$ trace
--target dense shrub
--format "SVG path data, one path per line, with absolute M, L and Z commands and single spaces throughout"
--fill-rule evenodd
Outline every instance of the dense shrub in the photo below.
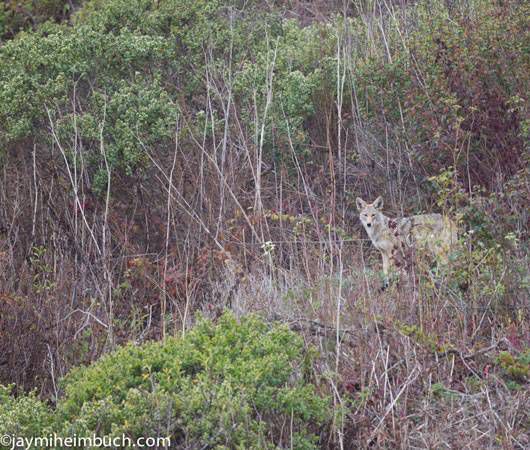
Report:
M 458 169 L 459 177 L 471 186 L 478 185 L 493 189 L 495 184 L 512 177 L 524 164 L 525 145 L 528 140 L 528 104 L 525 100 L 528 83 L 528 47 L 523 45 L 529 34 L 523 18 L 529 15 L 528 5 L 524 2 L 510 2 L 500 5 L 495 2 L 479 0 L 475 2 L 462 2 L 449 7 L 441 2 L 420 2 L 416 7 L 405 10 L 406 18 L 401 32 L 408 31 L 405 38 L 392 25 L 379 37 L 388 41 L 388 51 L 375 57 L 361 59 L 356 80 L 361 97 L 361 103 L 366 105 L 366 113 L 377 127 L 388 130 L 390 121 L 396 144 L 405 140 L 415 148 L 413 155 L 418 172 L 432 173 L 452 165 Z M 403 126 L 401 130 L 394 126 L 401 122 Z
M 313 385 L 304 381 L 304 365 L 306 356 L 300 338 L 283 327 L 272 327 L 253 317 L 243 318 L 240 323 L 232 316 L 226 313 L 216 326 L 204 319 L 183 339 L 169 339 L 163 343 L 153 343 L 138 347 L 130 345 L 104 358 L 89 368 L 77 368 L 64 379 L 65 397 L 59 402 L 58 413 L 63 421 L 62 431 L 80 435 L 94 432 L 101 435 L 126 434 L 133 437 L 154 434 L 171 435 L 176 446 L 224 446 L 228 448 L 272 448 L 290 443 L 289 434 L 279 432 L 284 423 L 291 423 L 295 448 L 315 448 L 314 425 L 322 424 L 327 418 L 327 401 L 318 396 Z
M 256 317 L 246 317 L 238 321 L 231 314 L 224 314 L 216 325 L 203 319 L 185 337 L 137 346 L 130 344 L 104 357 L 89 367 L 78 367 L 68 374 L 61 384 L 66 394 L 58 401 L 53 428 L 62 436 L 120 436 L 124 434 L 132 438 L 151 436 L 171 436 L 173 448 L 194 448 L 198 447 L 263 449 L 292 446 L 298 449 L 317 448 L 319 428 L 330 418 L 329 401 L 318 394 L 308 372 L 312 359 L 300 338 L 283 326 L 271 326 Z M 7 387 L 0 390 L 0 431 L 19 436 L 41 436 L 51 424 L 52 412 L 33 395 L 14 398 L 9 396 Z
M 4 386 L 0 385 L 0 436 L 8 435 L 13 436 L 24 436 L 28 437 L 35 436 L 41 436 L 52 423 L 52 412 L 47 405 L 43 402 L 33 393 L 26 395 L 21 395 L 16 397 L 12 396 L 13 386 Z

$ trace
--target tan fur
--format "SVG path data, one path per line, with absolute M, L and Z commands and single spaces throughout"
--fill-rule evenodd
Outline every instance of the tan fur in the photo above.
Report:
M 373 203 L 369 204 L 360 198 L 356 200 L 357 207 L 360 213 L 360 219 L 373 244 L 381 252 L 385 280 L 384 287 L 389 285 L 389 274 L 391 266 L 400 269 L 406 264 L 408 256 L 412 253 L 419 253 L 424 249 L 442 262 L 447 264 L 449 252 L 457 244 L 457 226 L 450 218 L 437 214 L 416 215 L 399 219 L 392 219 L 384 215 L 381 211 L 383 204 L 382 198 L 378 197 Z

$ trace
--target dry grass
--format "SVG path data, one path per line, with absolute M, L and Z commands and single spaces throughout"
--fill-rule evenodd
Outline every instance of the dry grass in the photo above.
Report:
M 374 268 L 362 264 L 362 258 L 356 253 L 356 259 L 341 271 L 331 272 L 328 264 L 321 260 L 322 273 L 314 273 L 308 278 L 303 268 L 271 271 L 261 266 L 245 277 L 231 299 L 219 297 L 221 303 L 231 302 L 231 307 L 239 315 L 257 313 L 271 320 L 280 320 L 304 335 L 308 346 L 317 347 L 320 355 L 319 364 L 313 369 L 323 391 L 334 395 L 337 414 L 330 438 L 330 446 L 334 448 L 467 448 L 472 449 L 495 448 L 527 448 L 530 443 L 528 429 L 530 396 L 526 385 L 513 386 L 504 375 L 495 360 L 501 350 L 517 353 L 520 349 L 514 339 L 507 336 L 502 317 L 493 308 L 487 298 L 483 298 L 477 314 L 457 302 L 446 289 L 405 286 L 394 286 L 382 294 L 379 289 L 380 279 Z M 235 282 L 230 272 L 218 286 L 218 292 L 228 292 Z M 530 305 L 527 301 L 518 305 L 527 310 Z M 524 337 L 524 328 L 518 331 Z

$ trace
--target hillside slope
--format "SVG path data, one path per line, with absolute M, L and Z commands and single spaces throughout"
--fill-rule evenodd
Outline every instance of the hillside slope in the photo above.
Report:
M 240 319 L 253 312 L 267 322 L 282 321 L 320 352 L 308 370 L 320 398 L 332 398 L 333 416 L 308 425 L 321 447 L 523 448 L 528 446 L 530 316 L 528 231 L 529 223 L 530 62 L 529 3 L 517 0 L 308 2 L 216 0 L 89 0 L 39 13 L 31 24 L 12 25 L 0 51 L 0 385 L 16 384 L 19 393 L 36 389 L 39 400 L 55 405 L 65 395 L 57 380 L 129 342 L 140 344 L 188 334 L 199 312 L 215 321 L 228 308 Z M 354 198 L 373 200 L 381 194 L 387 215 L 394 217 L 430 212 L 447 214 L 459 223 L 461 245 L 447 268 L 418 261 L 398 283 L 381 293 L 381 259 L 359 224 Z

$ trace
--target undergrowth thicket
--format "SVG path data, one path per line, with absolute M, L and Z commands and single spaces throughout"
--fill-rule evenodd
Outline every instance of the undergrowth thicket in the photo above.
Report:
M 29 435 L 47 430 L 140 434 L 156 429 L 163 415 L 178 446 L 254 447 L 335 448 L 528 448 L 529 311 L 528 216 L 530 122 L 528 112 L 529 68 L 528 2 L 516 0 L 297 2 L 174 0 L 91 0 L 82 2 L 3 2 L 0 14 L 0 372 L 0 424 L 10 433 Z M 459 223 L 461 245 L 446 269 L 418 261 L 407 277 L 382 294 L 379 257 L 356 219 L 355 196 L 371 200 L 383 195 L 390 217 L 435 211 L 449 215 Z M 220 325 L 204 322 L 194 328 L 199 312 Z M 292 331 L 266 323 L 283 321 Z M 212 339 L 205 348 L 197 339 Z M 112 387 L 101 380 L 114 376 Z M 230 308 L 237 319 L 222 313 Z

